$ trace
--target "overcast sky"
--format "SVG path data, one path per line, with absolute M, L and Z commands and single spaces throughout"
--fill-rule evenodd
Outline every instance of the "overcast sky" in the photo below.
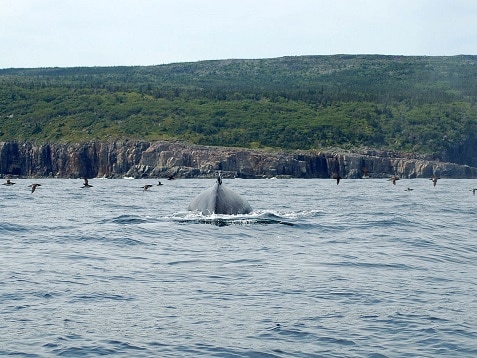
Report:
M 217 59 L 240 58 L 268 58 L 285 56 L 345 54 L 436 55 L 477 54 L 477 0 L 472 0 L 0 0 L 0 68 L 25 67 L 147 65 Z

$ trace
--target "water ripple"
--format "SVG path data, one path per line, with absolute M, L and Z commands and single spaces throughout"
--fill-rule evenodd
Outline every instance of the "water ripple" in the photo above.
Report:
M 39 196 L 23 195 L 10 191 L 1 209 L 22 208 L 21 213 L 0 222 L 1 263 L 0 280 L 0 356 L 43 357 L 58 356 L 183 357 L 472 357 L 477 356 L 476 241 L 475 198 L 467 194 L 474 181 L 457 180 L 450 185 L 442 178 L 439 187 L 433 188 L 428 181 L 411 180 L 408 184 L 416 189 L 410 194 L 384 180 L 346 180 L 338 186 L 327 180 L 256 180 L 230 180 L 229 185 L 247 197 L 255 211 L 248 215 L 207 217 L 186 211 L 187 204 L 207 182 L 197 180 L 166 181 L 160 192 L 141 192 L 142 182 L 103 180 L 94 182 L 93 192 L 74 188 L 69 180 L 55 180 L 55 185 L 45 185 Z

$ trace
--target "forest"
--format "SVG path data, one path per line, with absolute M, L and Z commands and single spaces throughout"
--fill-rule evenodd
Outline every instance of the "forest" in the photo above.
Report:
M 437 157 L 469 139 L 477 137 L 477 56 L 424 57 L 371 55 L 335 55 L 331 56 L 303 56 L 268 59 L 232 59 L 131 67 L 103 67 L 0 69 L 0 141 L 61 142 L 111 141 L 116 140 L 181 140 L 204 145 L 291 150 L 340 148 L 344 149 L 365 148 L 426 154 Z

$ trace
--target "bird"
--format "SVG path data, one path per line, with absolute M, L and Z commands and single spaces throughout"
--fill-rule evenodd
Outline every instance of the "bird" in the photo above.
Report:
M 16 184 L 13 182 L 12 183 L 10 179 L 7 179 L 5 183 L 1 184 L 3 185 L 7 185 L 8 186 Z
M 362 178 L 367 178 L 371 177 L 371 176 L 368 171 L 367 167 L 363 167 L 362 170 Z
M 142 187 L 143 189 L 143 191 L 147 191 L 148 189 L 152 187 L 152 185 L 148 184 L 147 184 Z
M 163 185 L 160 180 L 157 185 L 158 186 L 159 186 Z
M 414 189 L 408 187 L 408 188 L 404 190 L 406 191 L 410 191 L 414 190 Z
M 84 183 L 82 188 L 88 188 L 93 186 L 89 184 L 88 179 L 87 177 L 82 178 L 84 179 Z
M 338 173 L 334 173 L 332 177 L 334 180 L 335 178 L 337 182 L 337 186 L 342 178 Z
M 36 189 L 37 187 L 41 186 L 41 184 L 35 183 L 36 184 L 32 184 L 28 186 L 31 187 L 31 193 L 33 193 Z
M 396 185 L 396 181 L 400 179 L 397 175 L 393 175 L 389 180 L 391 180 L 393 185 Z
M 474 196 L 477 190 L 477 188 L 473 188 L 475 189 L 471 189 L 469 190 L 473 192 L 473 194 Z
M 168 178 L 168 180 L 173 180 L 176 178 L 172 175 L 171 174 Z
M 441 178 L 434 175 L 432 178 L 429 179 L 432 180 L 434 188 L 436 186 L 438 178 L 439 179 Z

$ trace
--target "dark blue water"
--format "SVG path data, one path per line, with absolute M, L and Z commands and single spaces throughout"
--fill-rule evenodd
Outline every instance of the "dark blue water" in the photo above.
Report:
M 15 180 L 16 186 L 0 186 L 0 356 L 33 357 L 198 357 L 477 357 L 477 198 L 470 190 L 477 186 L 477 181 L 441 179 L 434 189 L 430 180 L 400 180 L 395 187 L 387 180 L 344 180 L 338 185 L 332 180 L 224 180 L 224 184 L 246 198 L 255 210 L 252 215 L 204 217 L 186 211 L 188 203 L 202 190 L 213 184 L 213 180 L 167 180 L 143 193 L 141 186 L 154 180 L 90 180 L 91 189 L 81 189 L 82 180 Z M 34 181 L 43 185 L 32 194 L 27 186 Z

